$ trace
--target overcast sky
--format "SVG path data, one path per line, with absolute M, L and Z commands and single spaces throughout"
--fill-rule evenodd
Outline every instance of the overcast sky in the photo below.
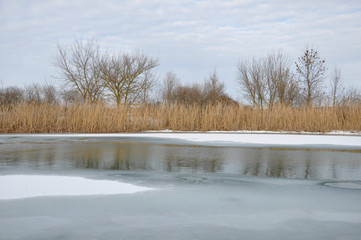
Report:
M 4 87 L 13 85 L 24 86 L 32 83 L 55 82 L 56 69 L 51 65 L 51 60 L 56 54 L 56 43 L 67 44 L 77 39 L 84 40 L 92 37 L 105 49 L 113 51 L 124 51 L 141 50 L 160 59 L 160 64 L 157 71 L 161 81 L 167 71 L 174 71 L 184 83 L 202 82 L 216 66 L 220 80 L 225 82 L 229 94 L 236 98 L 240 98 L 239 89 L 235 82 L 235 67 L 239 60 L 264 56 L 273 51 L 282 50 L 288 53 L 292 64 L 302 52 L 307 44 L 314 46 L 325 59 L 329 70 L 336 66 L 340 68 L 346 84 L 361 87 L 361 0 L 304 0 L 300 1 L 284 0 L 267 1 L 247 0 L 226 1 L 198 0 L 180 1 L 160 0 L 156 1 L 146 0 L 123 1 L 117 0 L 0 0 L 0 81 Z

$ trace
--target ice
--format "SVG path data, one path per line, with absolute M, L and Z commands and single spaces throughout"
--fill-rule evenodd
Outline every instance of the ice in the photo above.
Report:
M 4 176 L 0 176 L 0 200 L 9 199 L 14 199 L 34 197 L 45 196 L 73 196 L 107 194 L 117 194 L 134 193 L 142 191 L 151 190 L 150 188 L 141 187 L 126 183 L 104 180 L 93 180 L 80 177 L 58 176 L 25 175 L 6 175 Z
M 325 187 L 326 186 L 341 188 L 352 189 L 356 189 L 361 190 L 361 183 L 359 182 L 331 182 L 327 183 L 324 183 Z
M 323 145 L 346 146 L 356 146 L 361 147 L 361 137 L 357 136 L 336 135 L 316 135 L 294 134 L 262 134 L 264 133 L 256 134 L 230 133 L 147 133 L 145 134 L 125 134 L 125 136 L 138 137 L 167 138 L 165 139 L 180 139 L 195 142 L 210 142 L 233 143 L 245 144 L 268 145 L 298 146 L 303 145 Z
M 26 197 L 0 200 L 0 239 L 16 240 L 75 239 L 244 239 L 261 240 L 286 239 L 295 240 L 312 239 L 323 240 L 336 239 L 359 240 L 361 235 L 360 136 L 346 135 L 310 135 L 290 133 L 201 133 L 150 132 L 146 133 L 118 134 L 4 135 L 0 136 L 0 197 L 18 188 L 23 192 L 33 191 L 45 184 L 50 184 L 45 196 L 38 189 L 38 197 Z M 141 188 L 142 190 L 157 189 L 157 191 L 145 191 L 140 194 L 124 194 L 126 182 L 132 190 Z M 248 148 L 244 146 L 272 146 L 276 144 L 293 148 Z M 305 145 L 313 147 L 327 146 L 331 149 L 300 149 Z M 71 189 L 75 191 L 71 195 L 58 194 Z M 82 191 L 91 191 L 88 196 Z M 221 145 L 227 147 L 208 147 Z M 54 190 L 56 195 L 48 194 Z
M 96 134 L 37 134 L 15 135 L 2 135 L 3 138 L 15 137 L 36 138 L 53 137 L 72 138 L 136 138 L 141 141 L 141 139 L 156 139 L 184 141 L 198 145 L 205 145 L 224 146 L 228 145 L 247 146 L 273 146 L 296 147 L 300 147 L 315 148 L 328 146 L 331 147 L 348 147 L 361 148 L 361 136 L 359 133 L 337 132 L 331 132 L 327 134 L 316 133 L 310 134 L 312 133 L 276 132 L 266 132 L 262 131 L 258 132 L 249 132 L 245 131 L 239 132 L 234 132 L 155 132 L 133 133 Z
M 164 178 L 168 183 L 159 191 L 150 191 L 140 194 L 98 195 L 75 197 L 47 197 L 20 199 L 13 201 L 0 201 L 0 228 L 5 239 L 108 239 L 253 239 L 319 239 L 345 239 L 358 240 L 361 233 L 361 195 L 359 190 L 354 190 L 323 186 L 320 181 L 260 178 L 235 178 L 210 175 L 193 175 L 177 176 L 178 182 L 172 173 Z M 143 176 L 145 180 L 157 185 L 152 181 L 160 175 L 149 173 Z M 190 177 L 204 179 L 200 182 L 194 182 Z M 143 177 L 138 175 L 139 180 Z

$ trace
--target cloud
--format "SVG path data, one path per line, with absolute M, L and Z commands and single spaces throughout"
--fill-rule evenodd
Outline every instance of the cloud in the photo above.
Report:
M 185 81 L 202 81 L 216 65 L 219 71 L 220 78 L 225 81 L 232 95 L 236 95 L 234 79 L 234 70 L 238 59 L 264 55 L 273 50 L 284 49 L 294 59 L 300 54 L 307 43 L 318 48 L 329 64 L 343 67 L 347 82 L 357 85 L 361 71 L 357 64 L 361 58 L 361 3 L 357 1 L 295 1 L 278 0 L 266 2 L 262 1 L 222 1 L 218 0 L 190 1 L 166 1 L 162 0 L 150 1 L 143 0 L 131 1 L 87 1 L 83 0 L 75 1 L 66 0 L 48 1 L 44 0 L 22 1 L 2 0 L 0 4 L 0 76 L 6 85 L 21 84 L 40 81 L 51 76 L 54 71 L 49 61 L 56 53 L 56 43 L 66 44 L 76 39 L 94 38 L 105 48 L 117 51 L 139 49 L 159 57 L 161 65 L 159 69 L 160 76 L 170 69 L 174 71 Z

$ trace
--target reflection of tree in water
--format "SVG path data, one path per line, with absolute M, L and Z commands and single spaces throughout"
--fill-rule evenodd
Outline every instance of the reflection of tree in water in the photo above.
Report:
M 256 176 L 313 179 L 336 179 L 340 178 L 353 179 L 361 179 L 360 171 L 361 169 L 360 152 L 353 152 L 306 150 L 274 149 L 260 148 L 239 148 L 178 146 L 143 144 L 94 142 L 89 143 L 81 142 L 69 142 L 60 144 L 46 144 L 0 145 L 0 167 L 4 169 L 8 166 L 17 166 L 27 169 L 80 169 L 84 168 L 116 170 L 151 170 L 173 172 L 222 173 L 227 173 Z
M 123 144 L 109 144 L 105 146 L 94 147 L 90 152 L 92 153 L 92 158 L 85 157 L 85 159 L 96 159 L 97 165 L 92 165 L 93 168 L 109 169 L 114 170 L 127 170 L 148 169 L 147 164 L 147 148 L 140 147 L 138 146 L 134 146 L 130 144 L 124 146 Z
M 101 153 L 97 147 L 92 146 L 90 147 L 86 144 L 81 144 L 77 143 L 67 147 L 69 157 L 74 163 L 75 161 L 75 166 L 78 168 L 86 168 L 95 169 L 99 168 Z
M 286 173 L 285 175 L 284 163 L 283 159 L 277 159 L 276 161 L 272 161 L 270 164 L 269 163 L 265 172 L 266 173 L 265 175 L 269 177 L 285 177 Z
M 222 172 L 224 163 L 224 158 L 219 152 L 212 148 L 208 147 L 182 147 L 172 147 L 168 149 L 167 148 L 164 167 L 164 171 L 173 172 L 189 171 L 196 172 L 209 172 L 213 173 L 218 172 Z
M 310 160 L 308 159 L 306 159 L 305 164 L 305 172 L 304 179 L 309 179 L 311 176 L 311 167 Z
M 265 172 L 267 177 L 280 177 L 285 178 L 294 177 L 295 172 L 291 170 L 295 167 L 291 167 L 289 164 L 289 160 L 284 152 L 276 151 L 269 151 L 268 155 L 267 168 Z
M 83 161 L 85 165 L 86 168 L 94 168 L 94 169 L 98 168 L 99 164 L 100 157 L 100 153 L 97 149 L 91 148 L 92 149 L 87 149 L 87 150 L 83 152 Z
M 55 168 L 60 163 L 56 155 L 56 151 L 58 148 L 51 144 L 11 144 L 7 145 L 3 144 L 5 145 L 0 145 L 3 148 L 0 148 L 0 168 L 7 165 L 12 166 L 24 166 L 28 168 L 36 169 L 40 169 Z
M 304 162 L 303 167 L 304 171 L 304 175 L 303 178 L 306 179 L 320 178 L 320 176 L 321 172 L 317 171 L 317 164 L 316 160 L 313 155 L 314 155 L 312 151 L 304 151 L 303 154 Z M 332 165 L 329 166 L 332 167 Z
M 213 173 L 218 172 L 222 170 L 221 161 L 219 158 L 207 159 L 196 157 L 188 158 L 190 157 L 180 157 L 168 156 L 167 158 L 167 162 L 166 167 L 167 171 L 182 171 L 182 169 L 186 170 L 190 170 L 194 172 L 209 172 Z
M 115 153 L 113 163 L 114 163 L 112 167 L 110 168 L 113 170 L 129 170 L 131 169 L 129 159 L 129 155 L 127 151 L 124 150 L 126 149 L 119 147 L 118 146 L 115 150 Z
M 221 159 L 212 159 L 211 161 L 210 159 L 209 169 L 206 168 L 207 171 L 208 169 L 208 172 L 213 172 L 211 173 L 217 172 L 223 169 L 220 163 L 219 165 L 219 162 L 221 162 Z
M 288 150 L 284 149 L 280 150 L 276 149 L 251 149 L 240 151 L 239 155 L 241 168 L 241 173 L 245 175 L 268 177 L 297 178 L 309 179 L 328 178 L 337 178 L 337 170 L 340 166 L 335 165 L 335 161 L 328 160 L 325 164 L 322 163 L 324 159 L 335 154 L 327 151 L 301 150 Z M 344 154 L 340 152 L 335 152 L 338 154 Z
M 71 159 L 76 163 L 75 167 L 80 168 L 104 169 L 115 170 L 123 170 L 142 169 L 146 169 L 146 153 L 142 149 L 136 148 L 130 145 L 116 144 L 112 143 L 108 144 L 100 143 L 102 144 L 92 143 L 87 144 L 74 144 L 68 147 L 69 157 Z
M 249 153 L 249 151 L 245 150 L 247 151 L 240 152 L 239 157 L 241 158 L 240 161 L 240 162 L 243 167 L 243 174 L 246 175 L 259 176 L 261 172 L 261 170 L 262 154 L 260 151 L 257 151 Z

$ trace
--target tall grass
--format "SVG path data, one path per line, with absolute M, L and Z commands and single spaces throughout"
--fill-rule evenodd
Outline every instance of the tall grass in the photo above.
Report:
M 324 132 L 336 130 L 353 131 L 361 131 L 361 105 L 332 108 L 292 108 L 284 106 L 277 106 L 272 109 L 263 110 L 247 107 L 216 105 L 202 106 L 198 105 L 188 106 L 174 104 L 170 106 L 160 105 L 151 105 L 108 107 L 101 105 L 90 105 L 52 106 L 44 104 L 39 105 L 27 104 L 23 104 L 0 110 L 0 133 L 104 133 L 127 132 L 137 132 L 147 130 L 159 130 L 166 129 L 184 131 L 208 131 L 255 130 Z

